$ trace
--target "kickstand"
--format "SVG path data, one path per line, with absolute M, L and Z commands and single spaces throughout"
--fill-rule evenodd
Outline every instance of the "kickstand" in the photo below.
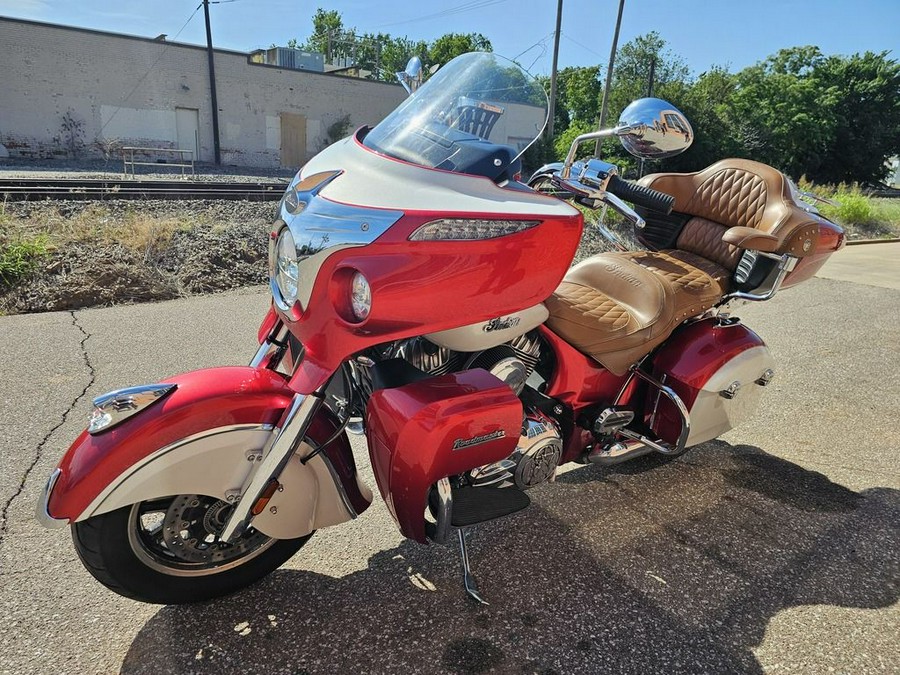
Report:
M 468 557 L 463 529 L 461 528 L 457 530 L 463 569 L 464 585 L 467 594 L 476 601 L 481 604 L 488 605 L 489 603 L 484 600 L 481 595 L 475 578 L 471 572 Z

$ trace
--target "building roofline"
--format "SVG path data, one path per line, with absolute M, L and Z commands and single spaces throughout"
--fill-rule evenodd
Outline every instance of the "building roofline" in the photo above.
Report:
M 130 34 L 53 23 L 5 16 L 0 16 L 0 21 L 14 23 L 20 23 L 96 35 L 113 37 L 138 41 L 160 45 L 160 44 L 207 51 L 205 46 L 169 40 L 159 40 L 152 38 Z M 248 52 L 213 47 L 214 51 L 242 56 L 249 56 Z
M 208 51 L 206 46 L 166 40 L 162 40 L 129 34 L 53 23 L 5 16 L 0 15 L 0 22 L 25 24 L 67 31 L 71 31 L 106 37 L 112 37 L 160 45 L 165 45 L 202 51 Z M 319 76 L 337 77 L 347 80 L 356 80 L 363 82 L 394 87 L 401 87 L 398 83 L 388 82 L 358 78 L 349 78 L 343 75 L 302 69 L 293 69 L 275 65 L 255 62 L 250 59 L 252 53 L 264 51 L 270 48 L 260 48 L 247 52 L 213 47 L 213 52 L 244 57 L 250 66 L 259 66 L 278 69 L 290 73 L 300 73 Z

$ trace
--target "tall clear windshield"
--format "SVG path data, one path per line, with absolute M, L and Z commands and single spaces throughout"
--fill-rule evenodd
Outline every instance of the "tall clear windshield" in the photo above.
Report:
M 487 175 L 485 168 L 515 161 L 540 136 L 547 121 L 548 99 L 542 86 L 517 64 L 494 54 L 478 52 L 459 56 L 441 68 L 409 98 L 365 136 L 364 144 L 377 152 L 422 166 L 460 172 Z

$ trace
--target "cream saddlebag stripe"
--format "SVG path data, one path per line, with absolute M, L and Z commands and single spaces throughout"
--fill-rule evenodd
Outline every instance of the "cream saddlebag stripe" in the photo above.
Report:
M 81 520 L 139 502 L 182 494 L 202 494 L 230 501 L 240 496 L 243 485 L 250 480 L 253 467 L 261 460 L 263 451 L 272 434 L 271 425 L 241 425 L 210 430 L 178 441 L 153 453 L 115 479 L 76 520 Z M 253 527 L 270 537 L 284 539 L 300 537 L 320 528 L 345 522 L 354 518 L 342 499 L 325 454 L 321 452 L 304 466 L 299 457 L 309 455 L 314 448 L 304 442 L 278 478 L 283 488 L 276 492 L 262 513 L 254 518 Z

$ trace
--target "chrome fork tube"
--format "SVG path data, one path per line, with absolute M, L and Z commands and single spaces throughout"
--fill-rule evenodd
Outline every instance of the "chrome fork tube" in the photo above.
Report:
M 221 540 L 230 544 L 243 533 L 252 519 L 251 510 L 273 478 L 278 477 L 304 438 L 315 415 L 323 401 L 321 391 L 308 395 L 296 394 L 282 421 L 280 428 L 274 432 L 274 439 L 248 485 L 244 489 L 221 534 Z
M 264 359 L 268 353 L 271 347 L 271 344 L 267 338 L 262 343 L 249 365 L 255 368 L 260 367 Z

